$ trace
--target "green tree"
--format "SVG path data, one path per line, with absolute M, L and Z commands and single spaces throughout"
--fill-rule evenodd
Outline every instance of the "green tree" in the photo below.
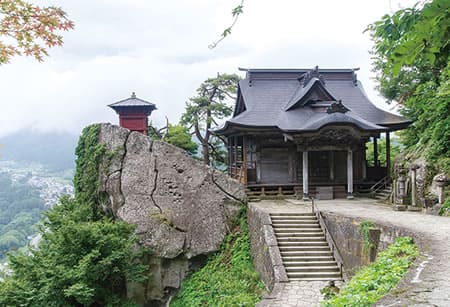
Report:
M 446 0 L 423 1 L 411 8 L 400 10 L 391 15 L 385 15 L 381 20 L 369 25 L 368 29 L 375 44 L 373 49 L 374 59 L 374 64 L 380 91 L 389 101 L 397 101 L 401 107 L 401 113 L 414 121 L 413 125 L 402 133 L 401 137 L 408 151 L 417 153 L 424 156 L 440 169 L 450 172 L 450 80 L 449 54 L 450 48 L 450 2 Z
M 386 139 L 382 138 L 378 139 L 377 143 L 378 153 L 378 159 L 380 160 L 380 164 L 384 166 L 386 166 Z M 369 142 L 365 144 L 367 149 L 366 152 L 366 160 L 368 164 L 368 166 L 374 166 L 374 146 L 373 142 Z M 401 146 L 397 143 L 393 141 L 399 139 L 392 139 L 390 145 L 390 154 L 391 165 L 392 167 L 392 163 L 400 152 Z
M 40 230 L 42 237 L 38 249 L 31 249 L 29 253 L 16 253 L 9 256 L 11 273 L 0 285 L 0 306 L 128 306 L 132 304 L 126 296 L 126 282 L 144 282 L 147 276 L 147 266 L 139 263 L 146 250 L 137 247 L 137 238 L 134 234 L 134 226 L 111 218 L 101 209 L 106 200 L 98 193 L 99 163 L 109 156 L 103 145 L 97 144 L 99 125 L 93 125 L 84 130 L 77 147 L 77 168 L 74 182 L 76 194 L 74 199 L 63 197 L 59 204 L 45 213 L 46 217 Z
M 43 201 L 40 199 L 38 189 L 29 185 L 26 179 L 16 180 L 14 183 L 11 179 L 10 174 L 6 173 L 0 173 L 0 260 L 10 250 L 15 250 L 27 245 L 28 241 L 27 237 L 36 233 L 35 224 L 41 219 L 41 214 L 45 208 Z
M 152 138 L 158 139 L 166 142 L 170 144 L 174 145 L 187 151 L 189 154 L 194 155 L 197 153 L 198 145 L 192 140 L 192 136 L 188 128 L 180 124 L 173 125 L 167 122 L 167 125 L 159 129 L 152 125 L 149 126 L 148 133 Z
M 43 7 L 32 4 L 22 0 L 0 0 L 0 35 L 6 39 L 0 41 L 0 64 L 7 63 L 13 56 L 22 55 L 33 56 L 37 61 L 42 61 L 44 56 L 48 55 L 48 49 L 57 46 L 62 45 L 63 41 L 59 31 L 66 31 L 74 28 L 74 23 L 68 19 L 66 13 L 60 8 L 52 6 L 47 7 Z
M 201 145 L 201 150 L 204 163 L 213 166 L 218 167 L 222 164 L 226 163 L 226 158 L 223 148 L 223 141 L 212 134 L 210 130 L 213 125 L 218 125 L 218 121 L 231 115 L 232 111 L 229 101 L 236 99 L 235 95 L 237 90 L 237 85 L 240 79 L 236 74 L 219 74 L 214 78 L 209 78 L 203 82 L 197 90 L 197 95 L 191 98 L 186 103 L 186 108 L 181 119 L 181 123 L 185 126 L 190 127 Z
M 31 249 L 31 254 L 18 253 L 10 256 L 10 268 L 13 274 L 0 285 L 0 306 L 70 306 L 118 306 L 126 303 L 125 280 L 132 280 L 142 281 L 143 266 L 136 263 L 140 255 L 134 251 L 133 226 L 108 219 L 92 220 L 87 218 L 86 211 L 90 210 L 86 204 L 82 204 L 73 199 L 63 198 L 59 206 L 55 207 L 47 213 L 48 221 L 45 222 L 41 232 L 43 236 L 38 249 Z

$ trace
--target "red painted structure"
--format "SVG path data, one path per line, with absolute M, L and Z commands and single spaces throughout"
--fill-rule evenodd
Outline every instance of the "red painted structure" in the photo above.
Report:
M 131 97 L 109 105 L 108 106 L 115 110 L 118 115 L 119 113 L 119 122 L 120 126 L 128 129 L 132 131 L 137 131 L 146 135 L 147 135 L 148 125 L 148 117 L 156 108 L 155 104 L 145 101 L 136 97 L 134 91 L 131 96 Z

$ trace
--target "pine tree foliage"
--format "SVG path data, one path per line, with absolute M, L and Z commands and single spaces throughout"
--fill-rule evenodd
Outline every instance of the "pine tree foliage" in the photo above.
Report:
M 201 150 L 204 163 L 219 168 L 225 164 L 227 160 L 223 141 L 211 133 L 212 126 L 218 126 L 221 120 L 232 115 L 232 108 L 230 102 L 236 100 L 237 87 L 240 77 L 235 74 L 218 74 L 217 77 L 209 78 L 203 82 L 197 90 L 197 95 L 191 98 L 186 103 L 186 108 L 181 119 L 181 124 L 190 128 L 201 144 Z

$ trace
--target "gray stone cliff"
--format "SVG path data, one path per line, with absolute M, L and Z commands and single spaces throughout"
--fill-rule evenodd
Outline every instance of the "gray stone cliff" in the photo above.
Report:
M 156 306 L 164 303 L 179 286 L 185 275 L 210 254 L 218 250 L 225 235 L 236 220 L 241 202 L 245 200 L 245 191 L 238 182 L 192 158 L 184 151 L 171 145 L 114 125 L 102 124 L 99 136 L 99 143 L 104 144 L 112 154 L 112 159 L 105 158 L 100 174 L 100 192 L 106 194 L 109 201 L 103 205 L 103 209 L 119 219 L 134 224 L 141 243 L 153 252 L 147 261 L 151 266 L 150 282 L 145 286 L 129 285 L 128 294 L 142 305 L 149 306 Z

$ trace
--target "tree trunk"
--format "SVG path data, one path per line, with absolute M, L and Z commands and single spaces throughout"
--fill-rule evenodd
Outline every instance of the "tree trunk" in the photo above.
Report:
M 202 148 L 203 160 L 205 164 L 210 165 L 210 160 L 209 147 L 207 142 L 203 143 L 202 144 Z

